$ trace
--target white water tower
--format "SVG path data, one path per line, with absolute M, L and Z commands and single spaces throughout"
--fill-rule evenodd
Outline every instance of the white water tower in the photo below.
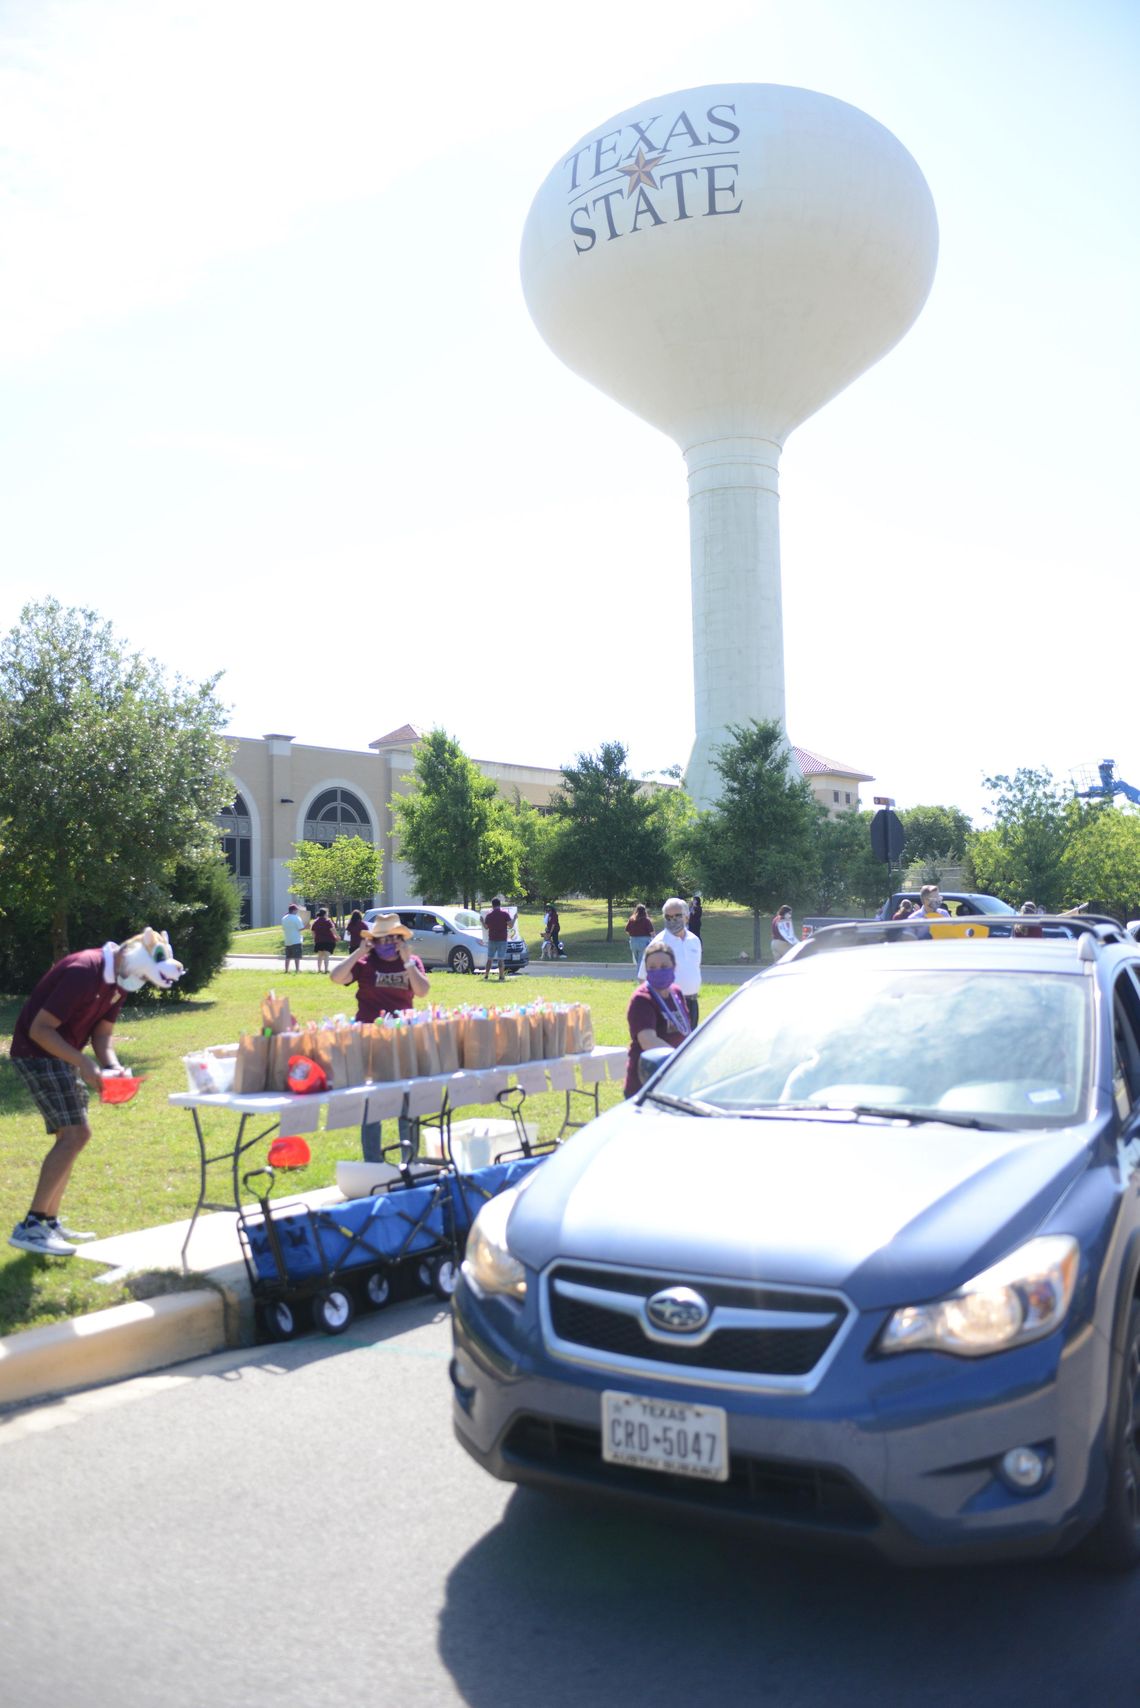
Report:
M 730 84 L 689 89 L 641 103 L 593 130 L 557 163 L 534 198 L 522 237 L 521 276 L 528 308 L 545 342 L 569 367 L 675 440 L 686 459 L 689 487 L 696 736 L 687 775 L 696 802 L 711 805 L 720 784 L 710 760 L 732 724 L 754 717 L 785 720 L 778 512 L 778 460 L 788 434 L 890 349 L 917 317 L 933 281 L 938 244 L 934 201 L 915 161 L 891 133 L 860 110 L 823 94 L 778 85 Z

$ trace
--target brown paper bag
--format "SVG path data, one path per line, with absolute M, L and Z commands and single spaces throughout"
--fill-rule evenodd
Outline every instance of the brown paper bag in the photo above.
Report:
M 353 1025 L 342 1025 L 331 1032 L 331 1060 L 330 1083 L 333 1088 L 339 1090 L 361 1085 L 366 1082 L 367 1068 L 365 1041 L 361 1035 L 361 1029 Z
M 498 1011 L 494 1016 L 495 1036 L 495 1059 L 497 1065 L 517 1065 L 519 1061 L 520 1039 L 520 1017 L 515 1010 Z
M 325 1071 L 327 1083 L 332 1084 L 332 1052 L 333 1030 L 310 1023 L 300 1027 L 301 1042 L 300 1048 L 293 1053 L 304 1055 L 318 1064 Z
M 417 1063 L 416 1046 L 413 1027 L 407 1024 L 393 1024 L 390 1029 L 394 1040 L 397 1064 L 396 1078 L 415 1078 L 419 1071 Z
M 409 1028 L 414 1038 L 416 1054 L 416 1073 L 424 1077 L 437 1075 L 442 1072 L 434 1021 L 430 1018 L 424 1017 Z
M 272 989 L 263 997 L 261 1002 L 262 1028 L 268 1027 L 273 1035 L 284 1032 L 291 1032 L 297 1028 L 292 1015 L 288 995 L 279 997 Z
M 463 1017 L 461 1041 L 461 1052 L 462 1066 L 466 1069 L 481 1069 L 495 1066 L 495 1025 L 493 1017 L 468 1014 Z
M 529 1035 L 529 1059 L 535 1062 L 545 1060 L 543 1010 L 535 1009 L 526 1015 Z
M 302 1034 L 298 1031 L 277 1033 L 266 1041 L 269 1048 L 268 1068 L 266 1089 L 276 1092 L 283 1092 L 289 1089 L 287 1080 L 289 1060 L 292 1055 L 302 1053 L 299 1048 Z
M 400 1077 L 393 1028 L 370 1023 L 358 1027 L 366 1053 L 366 1072 L 368 1079 L 378 1083 L 390 1083 Z
M 543 1014 L 543 1038 L 544 1058 L 553 1059 L 566 1055 L 567 1013 L 564 1005 L 551 1005 Z
M 525 1063 L 530 1061 L 530 1036 L 529 1015 L 520 1011 L 517 1016 L 518 1024 L 518 1044 L 519 1052 L 518 1059 L 520 1063 Z
M 590 1005 L 583 1003 L 575 1004 L 578 1010 L 578 1038 L 576 1049 L 573 1053 L 584 1053 L 592 1051 L 595 1047 L 595 1036 Z
M 245 1094 L 266 1091 L 269 1066 L 269 1040 L 259 1034 L 243 1034 L 239 1039 L 233 1086 L 234 1092 Z
M 460 1033 L 459 1015 L 447 1014 L 434 1021 L 441 1073 L 453 1073 L 460 1070 Z

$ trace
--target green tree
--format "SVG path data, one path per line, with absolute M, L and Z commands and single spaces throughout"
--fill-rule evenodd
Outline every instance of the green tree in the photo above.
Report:
M 302 841 L 294 844 L 294 858 L 284 863 L 291 874 L 290 892 L 330 907 L 338 919 L 342 919 L 348 902 L 373 897 L 380 888 L 383 854 L 372 843 L 361 838 L 341 835 L 328 844 Z
M 699 816 L 692 798 L 682 786 L 657 788 L 652 797 L 653 806 L 664 826 L 668 872 L 667 887 L 679 895 L 687 897 L 700 887 L 698 823 Z
M 885 864 L 872 854 L 870 836 L 871 812 L 859 811 L 823 817 L 816 830 L 819 878 L 814 898 L 814 911 L 824 914 L 835 913 L 840 915 L 858 912 L 873 912 L 887 892 L 888 881 Z
M 226 710 L 216 696 L 217 676 L 197 685 L 166 677 L 160 664 L 129 651 L 94 611 L 65 608 L 51 599 L 27 606 L 0 646 L 0 888 L 6 907 L 31 932 L 47 927 L 55 958 L 67 952 L 73 917 L 117 910 L 148 895 L 169 895 L 175 867 L 218 850 L 217 814 L 232 798 L 231 749 L 220 733 Z
M 390 804 L 396 823 L 400 858 L 407 863 L 420 894 L 429 901 L 445 904 L 458 900 L 469 907 L 478 897 L 494 892 L 512 897 L 519 889 L 519 847 L 511 824 L 509 804 L 499 797 L 495 783 L 483 775 L 454 739 L 437 727 L 417 745 L 409 794 L 395 796 Z
M 784 733 L 777 720 L 750 720 L 745 726 L 730 726 L 731 740 L 720 747 L 713 762 L 723 785 L 717 806 L 701 816 L 699 828 L 700 861 L 705 893 L 749 907 L 753 916 L 753 954 L 757 963 L 761 956 L 761 916 L 786 902 L 793 905 L 815 895 L 820 881 L 819 825 L 822 811 L 805 780 L 789 774 Z
M 1123 922 L 1140 916 L 1140 813 L 1131 808 L 1100 805 L 1083 813 L 1066 849 L 1064 859 L 1065 894 L 1070 904 L 1087 900 L 1096 911 L 1106 911 Z
M 971 820 L 960 808 L 936 805 L 921 805 L 903 810 L 899 815 L 906 835 L 905 860 L 908 864 L 925 861 L 959 863 L 964 857 L 968 838 L 972 830 Z
M 540 811 L 524 799 L 516 787 L 513 800 L 509 805 L 510 822 L 518 852 L 519 893 L 526 904 L 533 905 L 556 888 L 551 868 L 552 843 L 555 827 L 553 817 Z
M 984 810 L 995 819 L 992 827 L 971 834 L 967 840 L 965 866 L 970 886 L 984 893 L 992 893 L 1015 905 L 1029 898 L 1052 911 L 1063 906 L 1066 890 L 1065 853 L 1086 809 L 1056 784 L 1050 770 L 1025 767 L 1010 775 L 1000 774 L 983 779 L 986 788 L 994 795 L 994 805 Z
M 563 766 L 565 785 L 553 793 L 551 807 L 558 822 L 551 864 L 555 890 L 604 897 L 607 903 L 607 943 L 613 940 L 614 900 L 641 892 L 653 892 L 669 880 L 668 825 L 653 796 L 645 793 L 626 767 L 627 747 L 616 741 L 602 744 L 596 754 L 578 753 L 575 765 Z

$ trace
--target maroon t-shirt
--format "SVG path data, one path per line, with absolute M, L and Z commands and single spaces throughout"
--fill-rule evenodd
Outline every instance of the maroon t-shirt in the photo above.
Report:
M 310 926 L 315 947 L 334 947 L 337 939 L 335 926 L 327 916 L 314 918 Z
M 626 1099 L 640 1090 L 639 1063 L 642 1051 L 638 1038 L 641 1031 L 652 1028 L 662 1042 L 676 1048 L 688 1034 L 688 1026 L 673 1025 L 672 1016 L 688 1018 L 686 1000 L 678 985 L 672 984 L 667 992 L 661 993 L 662 1005 L 658 1004 L 647 983 L 642 983 L 633 994 L 627 1012 L 630 1035 L 630 1043 L 624 1089 Z
M 647 915 L 643 917 L 631 915 L 625 927 L 626 934 L 633 938 L 643 938 L 647 940 L 656 934 L 656 929 L 652 922 Z
M 511 924 L 511 916 L 505 909 L 494 907 L 483 915 L 483 924 L 486 928 L 489 941 L 494 942 L 504 942 L 508 940 Z
M 86 1046 L 100 1021 L 117 1017 L 126 997 L 117 984 L 104 982 L 102 949 L 94 948 L 67 955 L 40 978 L 20 1012 L 15 1025 L 10 1051 L 12 1057 L 50 1059 L 50 1055 L 30 1038 L 30 1027 L 40 1010 L 45 1009 L 60 1022 L 59 1033 L 64 1040 L 80 1051 Z
M 390 961 L 383 959 L 374 950 L 353 965 L 351 976 L 357 985 L 357 1022 L 372 1023 L 382 1014 L 412 1009 L 414 1001 L 407 970 L 398 959 Z M 418 957 L 408 956 L 408 966 L 424 973 L 423 963 Z

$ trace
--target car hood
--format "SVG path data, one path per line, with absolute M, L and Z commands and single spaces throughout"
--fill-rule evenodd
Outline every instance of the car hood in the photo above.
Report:
M 962 1282 L 1032 1235 L 1066 1189 L 1088 1164 L 1092 1136 L 1087 1126 L 1047 1133 L 984 1132 L 933 1123 L 922 1125 L 811 1118 L 740 1119 L 687 1117 L 627 1102 L 582 1131 L 534 1175 L 510 1216 L 510 1249 L 529 1266 L 539 1270 L 556 1258 L 645 1267 L 679 1278 L 695 1275 L 842 1288 L 860 1309 L 933 1297 Z

